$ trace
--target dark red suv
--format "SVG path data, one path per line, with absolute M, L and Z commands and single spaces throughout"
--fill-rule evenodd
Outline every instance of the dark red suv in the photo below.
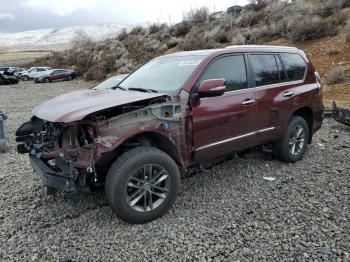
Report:
M 69 192 L 76 197 L 79 190 L 104 184 L 107 201 L 122 219 L 134 223 L 148 222 L 164 214 L 174 203 L 180 181 L 180 175 L 196 165 L 232 152 L 271 143 L 276 157 L 286 162 L 295 162 L 303 157 L 307 144 L 311 143 L 313 134 L 321 127 L 323 116 L 322 90 L 319 77 L 303 51 L 290 47 L 264 46 L 235 46 L 224 49 L 198 51 L 177 53 L 156 58 L 139 68 L 112 89 L 76 91 L 50 100 L 35 108 L 31 121 L 24 124 L 17 130 L 18 152 L 29 154 L 31 164 L 51 193 L 60 190 Z

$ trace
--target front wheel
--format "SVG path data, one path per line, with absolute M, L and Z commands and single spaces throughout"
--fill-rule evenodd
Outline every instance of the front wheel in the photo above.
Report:
M 302 159 L 306 150 L 309 139 L 310 131 L 307 123 L 305 119 L 299 116 L 293 116 L 290 121 L 287 128 L 285 135 L 282 139 L 274 143 L 273 147 L 275 156 L 280 160 L 288 163 L 292 163 Z
M 105 184 L 105 191 L 107 200 L 119 217 L 126 222 L 135 223 L 143 223 L 151 221 L 165 214 L 171 208 L 175 201 L 177 194 L 180 181 L 180 174 L 178 166 L 172 158 L 164 152 L 156 148 L 150 147 L 136 147 L 126 152 L 116 160 L 108 172 Z
M 23 76 L 20 78 L 24 81 L 28 81 L 29 79 L 29 77 L 27 76 Z
M 44 78 L 44 83 L 50 83 L 50 79 L 48 78 Z

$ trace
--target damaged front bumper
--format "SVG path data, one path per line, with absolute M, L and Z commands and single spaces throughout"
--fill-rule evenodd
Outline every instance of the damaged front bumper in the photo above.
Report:
M 72 177 L 71 174 L 67 174 L 61 171 L 56 167 L 52 167 L 47 164 L 42 160 L 31 154 L 29 156 L 31 166 L 40 177 L 44 185 L 48 187 L 56 189 L 60 191 L 67 192 L 73 192 L 77 190 L 76 185 L 76 178 Z

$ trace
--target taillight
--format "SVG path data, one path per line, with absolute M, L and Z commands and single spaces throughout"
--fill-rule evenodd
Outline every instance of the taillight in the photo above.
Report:
M 319 94 L 322 95 L 323 91 L 323 89 L 321 85 L 321 78 L 318 72 L 317 71 L 314 73 L 315 77 L 319 90 Z
M 317 83 L 320 84 L 321 84 L 321 79 L 319 74 L 317 71 L 313 74 L 315 74 L 315 78 Z

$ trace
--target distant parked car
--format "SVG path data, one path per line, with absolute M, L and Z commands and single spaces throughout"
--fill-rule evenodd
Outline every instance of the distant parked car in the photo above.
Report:
M 17 84 L 19 81 L 20 80 L 16 77 L 12 76 L 8 76 L 1 74 L 0 75 L 0 85 L 6 85 Z
M 121 82 L 129 75 L 127 74 L 122 74 L 120 75 L 114 76 L 106 80 L 91 89 L 98 90 L 100 90 L 111 89 L 118 86 L 120 82 Z
M 7 67 L 9 68 L 2 73 L 4 75 L 10 76 L 14 76 L 19 77 L 21 73 L 25 71 L 27 69 L 15 67 Z
M 55 70 L 50 70 L 45 74 L 41 75 L 38 77 L 34 78 L 34 81 L 37 83 L 47 83 L 57 81 L 70 81 L 76 78 L 76 75 L 74 71 L 63 69 L 53 69 Z
M 11 68 L 9 67 L 0 67 L 0 74 L 3 74 Z
M 21 79 L 24 81 L 27 81 L 35 78 L 48 73 L 48 71 L 52 70 L 52 68 L 48 67 L 32 67 L 27 71 L 23 71 L 21 75 Z
M 23 72 L 27 71 L 27 69 L 23 68 L 18 68 L 16 67 L 8 71 L 11 72 L 14 76 L 19 77 L 20 77 Z

